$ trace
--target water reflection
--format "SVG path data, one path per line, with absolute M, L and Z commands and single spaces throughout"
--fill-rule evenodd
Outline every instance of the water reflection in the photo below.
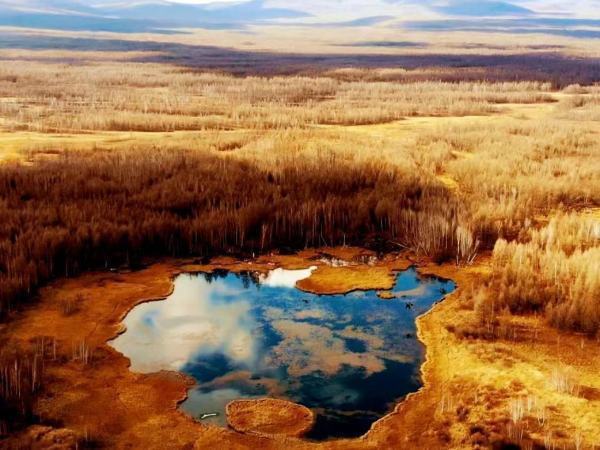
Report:
M 375 291 L 356 292 L 346 295 L 317 296 L 295 289 L 295 282 L 311 275 L 312 268 L 299 271 L 274 270 L 265 276 L 220 272 L 196 275 L 181 275 L 176 279 L 174 292 L 167 300 L 139 305 L 126 318 L 127 331 L 113 342 L 113 346 L 131 359 L 132 370 L 145 373 L 163 370 L 178 370 L 191 375 L 198 381 L 181 407 L 193 416 L 216 412 L 221 414 L 210 421 L 225 425 L 224 406 L 233 399 L 270 396 L 287 399 L 306 405 L 317 412 L 317 422 L 310 436 L 315 439 L 358 436 L 367 431 L 371 423 L 387 413 L 398 399 L 419 387 L 418 373 L 423 356 L 421 345 L 414 338 L 416 317 L 454 288 L 453 282 L 432 278 L 420 278 L 414 269 L 398 273 L 391 300 L 381 300 Z

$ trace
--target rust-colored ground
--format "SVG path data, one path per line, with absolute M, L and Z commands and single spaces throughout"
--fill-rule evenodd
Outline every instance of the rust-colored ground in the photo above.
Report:
M 304 406 L 280 399 L 264 398 L 256 400 L 237 400 L 229 403 L 226 408 L 228 423 L 235 430 L 242 433 L 251 433 L 274 437 L 278 435 L 294 437 L 301 437 L 310 431 L 315 421 L 314 413 Z
M 134 306 L 142 302 L 165 297 L 171 292 L 173 276 L 185 270 L 208 270 L 216 268 L 264 271 L 277 267 L 294 268 L 318 266 L 308 287 L 316 292 L 342 292 L 362 287 L 389 288 L 391 270 L 407 267 L 411 262 L 405 258 L 389 256 L 372 266 L 358 265 L 332 269 L 311 250 L 295 256 L 272 256 L 244 262 L 221 257 L 208 266 L 174 261 L 161 262 L 141 271 L 127 274 L 93 273 L 74 279 L 60 281 L 42 290 L 39 301 L 0 329 L 0 337 L 22 347 L 42 339 L 51 350 L 56 345 L 56 357 L 49 350 L 46 363 L 45 389 L 37 409 L 43 420 L 72 431 L 82 440 L 112 448 L 153 449 L 277 449 L 383 449 L 488 448 L 491 444 L 511 440 L 525 446 L 533 443 L 571 447 L 578 443 L 585 449 L 600 443 L 600 344 L 582 336 L 560 333 L 547 327 L 541 319 L 533 317 L 507 319 L 504 336 L 491 340 L 467 336 L 476 318 L 467 298 L 471 288 L 479 282 L 487 269 L 487 258 L 480 258 L 475 265 L 465 268 L 449 265 L 437 266 L 420 260 L 420 271 L 454 279 L 460 288 L 418 320 L 419 337 L 427 347 L 427 361 L 422 368 L 424 387 L 398 405 L 394 412 L 374 424 L 370 432 L 360 439 L 315 443 L 292 437 L 240 433 L 195 422 L 177 409 L 177 404 L 184 399 L 190 380 L 176 373 L 142 375 L 129 372 L 129 361 L 106 344 L 122 330 L 121 321 Z M 1 444 L 7 447 L 26 442 L 28 447 L 47 448 L 46 442 L 53 437 L 36 428 Z M 328 254 L 350 260 L 363 258 L 364 252 L 358 249 L 328 249 Z M 81 293 L 82 303 L 70 316 L 63 311 L 65 299 L 75 298 Z M 80 348 L 90 349 L 91 357 L 87 364 L 79 359 Z M 567 379 L 572 389 L 561 389 L 559 381 Z

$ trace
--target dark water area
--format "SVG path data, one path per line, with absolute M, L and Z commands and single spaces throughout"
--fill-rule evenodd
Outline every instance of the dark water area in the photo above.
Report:
M 205 421 L 226 426 L 225 405 L 234 399 L 271 397 L 287 399 L 311 408 L 318 415 L 315 426 L 307 438 L 317 440 L 359 436 L 367 432 L 373 422 L 390 412 L 399 400 L 420 387 L 420 367 L 424 358 L 424 349 L 416 338 L 415 319 L 456 288 L 452 281 L 419 276 L 413 268 L 397 274 L 392 299 L 382 299 L 373 291 L 358 291 L 344 295 L 315 295 L 303 292 L 295 287 L 296 281 L 309 277 L 312 269 L 296 271 L 277 269 L 264 276 L 218 272 L 211 274 L 180 275 L 175 281 L 175 290 L 167 300 L 139 305 L 126 318 L 127 331 L 111 344 L 131 360 L 133 371 L 146 373 L 164 370 L 176 370 L 192 376 L 197 382 L 180 408 L 195 418 L 214 413 L 219 415 Z

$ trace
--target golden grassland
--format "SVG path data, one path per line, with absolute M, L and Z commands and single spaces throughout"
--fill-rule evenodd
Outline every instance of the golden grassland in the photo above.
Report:
M 479 448 L 512 443 L 527 448 L 589 448 L 600 443 L 599 315 L 600 95 L 600 87 L 573 85 L 558 91 L 550 82 L 418 81 L 452 68 L 332 68 L 310 75 L 240 77 L 167 64 L 134 62 L 138 54 L 0 50 L 0 79 L 0 161 L 1 183 L 0 299 L 8 298 L 9 318 L 1 327 L 3 399 L 16 400 L 16 410 L 62 429 L 27 429 L 8 443 L 53 439 L 118 447 L 211 448 L 226 441 L 231 447 L 298 448 Z M 313 266 L 315 250 L 290 256 L 250 256 L 278 248 L 286 235 L 291 247 L 342 246 L 320 250 L 349 261 L 370 254 L 343 244 L 368 244 L 387 255 L 374 266 L 330 267 L 317 261 L 318 270 L 299 287 L 321 293 L 389 287 L 392 271 L 417 262 L 421 271 L 456 279 L 460 289 L 419 320 L 419 337 L 426 344 L 428 360 L 423 369 L 424 388 L 407 399 L 360 440 L 315 444 L 299 440 L 243 435 L 194 423 L 175 409 L 190 382 L 177 374 L 136 375 L 128 371 L 128 361 L 105 344 L 120 331 L 122 317 L 137 303 L 167 295 L 176 272 L 224 268 L 236 271 Z M 95 273 L 54 283 L 41 290 L 38 301 L 22 310 L 18 306 L 47 281 L 104 264 L 119 265 L 147 255 L 203 253 L 207 246 L 248 257 L 214 257 L 210 265 L 169 261 L 132 274 Z M 251 189 L 271 197 L 276 220 L 257 207 Z M 593 55 L 594 45 L 566 39 L 560 45 L 573 45 L 572 54 Z M 14 386 L 20 383 L 40 397 L 14 396 Z M 121 216 L 107 220 L 109 207 L 116 198 Z M 13 349 L 31 351 L 32 359 L 14 359 Z M 218 198 L 222 203 L 197 204 L 194 199 Z M 133 239 L 142 229 L 147 240 L 140 244 Z M 201 187 L 219 174 L 207 193 Z M 512 40 L 507 52 L 520 53 Z M 0 419 L 0 436 L 9 429 Z
M 7 65 L 0 69 L 0 112 L 8 129 L 57 133 L 105 131 L 151 131 L 265 129 L 300 129 L 308 126 L 328 124 L 355 125 L 388 122 L 414 116 L 457 116 L 486 114 L 498 111 L 498 104 L 552 102 L 549 83 L 443 83 L 437 82 L 401 83 L 366 81 L 345 81 L 327 77 L 248 77 L 241 79 L 226 75 L 196 73 L 163 65 L 119 64 L 103 63 L 97 67 L 86 65 L 51 65 L 34 62 L 22 62 L 17 66 Z

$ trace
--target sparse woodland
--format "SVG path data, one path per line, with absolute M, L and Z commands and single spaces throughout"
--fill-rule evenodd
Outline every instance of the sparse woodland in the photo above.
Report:
M 344 126 L 388 123 L 410 117 L 484 116 L 501 112 L 512 104 L 553 102 L 550 83 L 525 80 L 506 83 L 407 81 L 403 72 L 348 69 L 321 73 L 317 76 L 235 78 L 231 75 L 198 72 L 162 64 L 110 63 L 71 65 L 24 61 L 0 66 L 0 125 L 7 131 L 33 133 L 145 132 L 198 131 L 197 137 L 156 143 L 118 144 L 123 135 L 115 134 L 114 145 L 83 145 L 70 149 L 33 145 L 27 162 L 0 162 L 0 315 L 5 321 L 44 284 L 59 277 L 74 276 L 86 270 L 139 265 L 145 258 L 171 256 L 251 255 L 274 250 L 352 244 L 384 249 L 408 249 L 439 261 L 472 262 L 478 252 L 493 251 L 492 271 L 474 305 L 484 325 L 493 323 L 498 313 L 541 313 L 556 327 L 597 336 L 600 330 L 600 222 L 597 216 L 578 213 L 600 207 L 600 152 L 597 128 L 600 106 L 598 87 L 577 85 L 564 90 L 565 97 L 544 121 L 477 123 L 472 125 L 444 123 L 410 141 L 380 136 L 376 142 L 344 130 Z M 32 414 L 32 401 L 42 376 L 37 349 L 24 357 L 4 348 L 0 356 L 0 396 L 3 415 L 23 419 Z M 456 190 L 439 180 L 444 175 L 458 184 Z

